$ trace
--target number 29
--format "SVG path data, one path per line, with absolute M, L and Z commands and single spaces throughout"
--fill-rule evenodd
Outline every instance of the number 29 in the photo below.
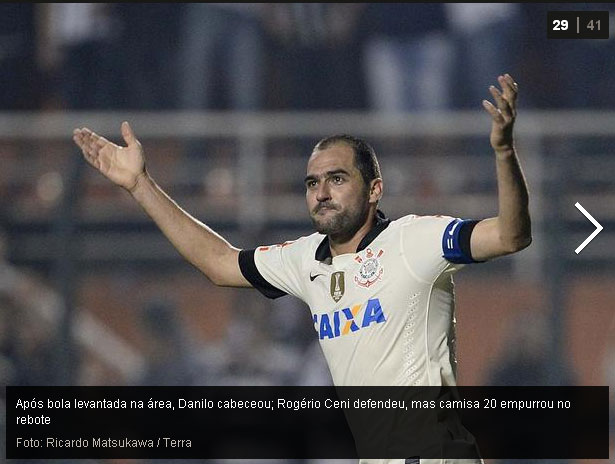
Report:
M 566 31 L 568 28 L 568 21 L 566 20 L 557 20 L 557 19 L 553 21 L 553 30 L 556 31 Z

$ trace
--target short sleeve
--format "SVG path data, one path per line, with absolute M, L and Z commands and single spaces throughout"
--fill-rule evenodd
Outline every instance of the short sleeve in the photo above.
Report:
M 416 277 L 428 282 L 432 281 L 445 271 L 455 272 L 471 261 L 471 257 L 466 256 L 465 252 L 469 252 L 469 235 L 467 239 L 467 248 L 465 244 L 468 229 L 464 227 L 463 237 L 459 232 L 465 221 L 448 216 L 416 216 L 406 220 L 402 227 L 401 244 L 407 266 Z M 464 243 L 463 247 L 460 246 L 460 240 Z
M 301 298 L 302 292 L 301 271 L 302 265 L 301 244 L 297 241 L 269 246 L 263 246 L 250 250 L 242 250 L 239 254 L 239 265 L 242 273 L 247 280 L 266 297 L 274 299 L 289 294 Z

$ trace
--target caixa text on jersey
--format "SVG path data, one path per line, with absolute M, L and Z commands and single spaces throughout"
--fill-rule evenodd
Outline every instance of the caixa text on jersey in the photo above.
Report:
M 313 322 L 321 340 L 327 338 L 331 339 L 347 335 L 365 328 L 373 324 L 377 324 L 386 322 L 386 318 L 378 298 L 368 300 L 366 303 L 356 305 L 329 313 L 317 314 L 313 314 Z

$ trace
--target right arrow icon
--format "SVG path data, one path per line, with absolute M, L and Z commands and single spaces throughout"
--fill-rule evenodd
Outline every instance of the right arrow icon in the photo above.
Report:
M 580 203 L 576 202 L 575 205 L 592 223 L 596 228 L 575 250 L 575 254 L 579 254 L 585 247 L 588 244 L 603 230 L 603 226 L 596 221 L 584 208 Z

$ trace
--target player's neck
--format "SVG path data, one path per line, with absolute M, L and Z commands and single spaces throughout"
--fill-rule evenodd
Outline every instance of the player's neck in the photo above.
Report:
M 375 211 L 371 210 L 369 213 L 368 218 L 365 222 L 355 233 L 351 238 L 337 238 L 333 236 L 329 236 L 329 245 L 332 257 L 349 253 L 355 253 L 362 240 L 374 226 L 375 222 Z

